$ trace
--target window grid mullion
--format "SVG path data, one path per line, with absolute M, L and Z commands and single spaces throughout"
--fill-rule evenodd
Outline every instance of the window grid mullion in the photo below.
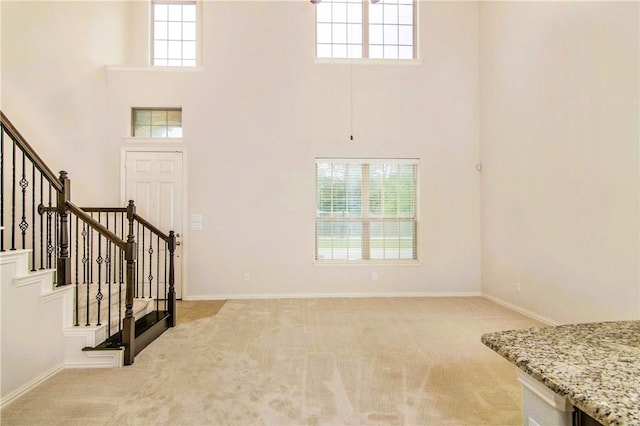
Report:
M 362 17 L 362 58 L 369 58 L 369 0 L 363 0 Z
M 387 214 L 387 201 L 389 197 L 387 193 L 387 188 L 389 184 L 387 178 L 389 171 L 389 167 L 386 163 L 383 167 L 383 186 L 382 184 L 383 192 L 383 206 L 384 208 L 382 212 L 383 218 L 386 218 L 385 226 L 383 226 L 382 238 L 383 252 L 382 257 L 386 260 L 387 246 L 388 246 L 387 235 L 388 224 L 392 222 L 392 216 Z
M 417 43 L 418 45 L 417 31 L 415 30 L 419 27 L 417 27 L 417 7 L 416 2 L 415 0 L 412 4 L 412 10 L 413 26 L 412 30 L 413 34 L 413 58 L 417 58 L 418 56 Z
M 361 242 L 362 260 L 370 260 L 370 230 L 369 207 L 369 192 L 370 187 L 369 183 L 370 177 L 370 169 L 369 164 L 362 164 L 361 189 L 362 205 L 361 209 L 362 223 L 362 231 Z
M 185 38 L 184 29 L 184 19 L 183 14 L 184 16 L 183 6 L 181 6 L 181 17 L 182 19 L 180 25 L 180 32 L 181 36 L 180 43 L 180 53 L 181 51 L 180 60 L 180 64 L 184 66 L 184 42 Z
M 334 194 L 335 182 L 334 176 L 335 171 L 334 170 L 335 166 L 333 163 L 331 166 L 331 217 L 334 218 L 335 208 L 335 204 L 334 202 L 335 198 Z M 334 245 L 335 239 L 335 222 L 331 221 L 331 259 L 335 258 L 334 250 L 335 244 Z
M 334 5 L 332 1 L 330 4 L 331 17 L 330 28 L 330 40 L 331 52 L 332 58 L 334 55 L 334 36 L 333 38 L 334 31 L 334 27 L 335 23 L 333 21 L 333 16 L 334 10 L 333 12 Z M 332 166 L 332 170 L 333 172 L 333 168 Z

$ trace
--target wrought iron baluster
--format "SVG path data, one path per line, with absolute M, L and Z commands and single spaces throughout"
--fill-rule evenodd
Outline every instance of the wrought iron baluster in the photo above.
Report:
M 101 323 L 101 303 L 103 298 L 102 289 L 102 275 L 101 277 L 102 269 L 102 264 L 104 260 L 102 257 L 102 235 L 98 231 L 98 257 L 96 258 L 96 262 L 98 266 L 97 274 L 98 286 L 98 291 L 96 295 L 97 305 L 97 326 L 103 325 Z M 98 213 L 98 222 L 100 222 L 100 213 Z
M 156 255 L 156 299 L 159 300 L 160 298 L 159 292 L 160 276 L 160 237 L 158 234 L 156 241 L 157 252 Z M 158 305 L 157 306 L 156 310 L 159 310 Z M 163 300 L 165 296 L 163 294 Z
M 48 190 L 48 199 L 47 222 L 47 269 L 51 269 L 51 257 L 54 249 L 52 241 L 52 234 L 51 236 L 52 230 L 51 223 L 53 211 L 52 210 L 52 186 L 49 181 Z
M 59 231 L 58 224 L 59 224 L 57 211 L 53 211 L 53 221 L 52 219 L 53 227 L 53 233 L 55 237 L 52 242 L 53 246 L 52 247 L 52 252 L 54 257 L 56 257 L 59 253 L 58 240 L 59 242 Z M 57 279 L 57 273 L 55 274 L 56 278 L 56 285 L 60 284 Z M 57 258 L 55 262 L 54 260 L 54 268 L 57 262 Z
M 125 251 L 119 248 L 118 251 L 119 256 L 118 291 L 118 331 L 122 334 L 122 328 L 123 320 L 122 316 L 123 312 L 123 289 L 125 272 L 124 269 L 126 265 L 125 262 Z M 122 239 L 126 241 L 125 230 L 125 223 L 126 213 L 121 213 L 121 220 L 120 227 Z
M 83 237 L 83 257 L 82 261 L 83 265 L 83 284 L 86 290 L 86 299 L 85 303 L 86 311 L 86 326 L 90 326 L 90 316 L 89 309 L 90 297 L 89 278 L 88 263 L 89 259 L 88 244 L 88 238 L 89 236 L 87 224 L 83 221 L 83 229 L 82 233 Z
M 68 225 L 64 225 L 68 227 L 69 231 L 68 236 L 68 254 L 70 259 L 72 259 L 74 255 L 74 253 L 77 257 L 77 252 L 75 252 L 73 248 L 71 243 L 73 240 L 73 225 L 72 214 L 70 211 L 68 214 Z M 71 266 L 70 264 L 69 267 Z
M 4 183 L 4 133 L 4 124 L 0 128 L 0 251 L 4 251 L 4 231 L 4 194 L 5 190 Z
M 21 188 L 22 207 L 21 216 L 21 220 L 18 226 L 21 231 L 21 237 L 22 249 L 26 249 L 26 232 L 28 228 L 28 224 L 26 220 L 26 189 L 29 183 L 26 177 L 26 161 L 25 163 L 26 156 L 23 150 L 22 155 L 22 163 L 21 178 L 19 184 Z
M 31 210 L 32 214 L 31 223 L 31 233 L 32 239 L 31 243 L 32 257 L 32 266 L 31 270 L 32 272 L 36 270 L 36 246 L 35 241 L 36 237 L 35 232 L 36 231 L 35 222 L 36 205 L 35 202 L 35 173 L 36 167 L 34 163 L 31 163 L 32 169 L 32 185 L 31 189 L 32 197 Z
M 43 270 L 44 268 L 44 215 L 40 213 L 40 269 Z M 43 206 L 44 198 L 44 188 L 43 175 L 41 172 L 40 177 L 40 206 Z
M 113 283 L 116 284 L 118 283 L 118 257 L 119 259 L 118 253 L 118 249 L 116 245 L 114 245 L 113 248 Z M 117 214 L 115 214 L 114 217 L 113 228 L 115 233 L 117 234 Z
M 111 317 L 111 310 L 112 306 L 111 293 L 111 264 L 110 256 L 111 246 L 111 241 L 105 239 L 106 241 L 106 255 L 105 259 L 106 269 L 106 281 L 108 294 L 107 299 L 107 305 L 108 303 L 107 312 L 107 335 L 110 336 L 111 334 L 111 324 L 112 326 Z M 108 214 L 107 216 L 107 225 L 108 223 Z
M 141 297 L 144 298 L 144 286 L 140 277 L 140 259 L 137 259 L 135 263 L 136 267 L 136 297 L 140 297 L 140 291 L 139 286 L 143 287 L 142 288 Z M 136 241 L 140 242 L 140 223 L 137 223 L 136 234 Z M 138 258 L 142 258 L 142 262 L 144 260 L 144 256 L 138 256 Z M 144 273 L 143 269 L 141 273 Z M 143 244 L 142 248 L 145 245 Z M 144 251 L 144 248 L 141 250 Z
M 75 326 L 79 326 L 79 312 L 78 308 L 79 290 L 79 279 L 78 275 L 79 259 L 79 241 L 78 243 L 79 237 L 79 220 L 78 216 L 75 216 L 76 233 L 75 234 L 75 308 L 74 312 L 75 318 Z
M 107 241 L 107 246 L 106 257 L 105 262 L 107 267 L 106 270 L 106 280 L 108 291 L 108 335 L 111 335 L 112 321 L 112 284 L 111 279 L 113 275 L 112 272 L 112 260 L 111 249 L 113 245 L 111 241 Z M 106 226 L 107 230 L 110 230 L 109 226 L 109 212 L 106 212 L 106 218 L 105 216 Z
M 89 231 L 89 261 L 87 262 L 87 266 L 89 269 L 89 287 L 93 286 L 95 282 L 93 275 L 93 263 L 95 260 L 94 253 L 95 255 L 95 237 L 94 230 L 92 226 L 88 226 L 87 228 Z M 89 305 L 87 305 L 87 309 L 89 309 Z
M 13 147 L 12 176 L 12 197 L 11 220 L 11 250 L 16 250 L 15 241 L 15 217 L 16 195 L 16 141 L 12 139 L 13 143 Z
M 151 232 L 149 230 L 149 247 L 148 251 L 149 255 L 149 273 L 148 277 L 149 283 L 149 298 L 152 298 L 152 283 L 154 276 L 153 278 L 152 269 L 152 256 L 154 251 L 153 248 L 153 244 Z
M 119 272 L 118 295 L 118 332 L 122 332 L 122 318 L 123 308 L 122 304 L 123 300 L 122 298 L 123 294 L 122 295 L 123 277 L 123 267 L 124 251 L 118 247 L 119 259 Z
M 120 256 L 119 263 L 120 261 L 119 270 L 119 283 L 122 284 L 124 280 L 124 271 L 123 267 L 124 263 L 124 252 L 120 251 Z M 122 239 L 126 241 L 126 237 L 124 233 L 125 225 L 125 216 L 123 213 L 121 216 L 121 231 Z
M 113 251 L 109 251 L 110 263 L 112 266 L 111 274 L 111 278 L 114 285 L 116 282 L 116 269 L 117 263 L 115 260 L 116 245 L 112 243 Z M 113 217 L 113 230 L 114 234 L 117 234 L 117 221 L 116 223 L 117 216 L 117 212 L 114 212 Z M 107 218 L 107 229 L 109 229 L 109 221 Z
M 93 273 L 94 269 L 93 265 L 94 257 L 94 231 L 93 227 L 89 227 L 89 260 L 90 260 L 88 264 L 89 266 L 89 283 L 92 284 L 94 283 L 94 275 Z

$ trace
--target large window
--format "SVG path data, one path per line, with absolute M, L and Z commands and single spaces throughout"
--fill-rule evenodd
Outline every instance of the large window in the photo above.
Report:
M 153 1 L 153 38 L 152 63 L 156 66 L 196 66 L 196 3 L 192 1 L 178 2 L 180 1 Z
M 417 220 L 416 207 L 417 159 L 316 159 L 316 190 L 317 194 L 316 225 L 316 261 L 417 260 Z
M 385 59 L 412 59 L 416 57 L 415 26 L 415 4 L 413 0 L 381 0 L 373 2 L 366 0 L 319 0 L 316 4 L 316 57 L 321 58 L 362 58 Z

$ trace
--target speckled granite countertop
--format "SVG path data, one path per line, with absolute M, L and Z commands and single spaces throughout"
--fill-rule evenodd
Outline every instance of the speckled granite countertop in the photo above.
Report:
M 481 337 L 483 343 L 558 394 L 567 398 L 569 402 L 593 418 L 606 425 L 640 425 L 640 321 L 621 321 L 617 322 L 587 323 L 489 333 Z

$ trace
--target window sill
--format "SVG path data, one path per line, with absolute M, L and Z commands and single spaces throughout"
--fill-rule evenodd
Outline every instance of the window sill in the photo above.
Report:
M 384 261 L 382 260 L 356 261 L 314 260 L 313 265 L 318 267 L 335 266 L 341 267 L 345 266 L 356 267 L 365 267 L 369 266 L 382 267 L 419 267 L 423 265 L 422 260 L 390 260 Z
M 374 65 L 403 66 L 418 66 L 422 64 L 421 59 L 380 59 L 358 58 L 314 58 L 314 63 L 319 64 L 335 64 Z
M 142 72 L 184 72 L 188 73 L 199 72 L 203 72 L 205 71 L 204 67 L 200 66 L 190 67 L 168 66 L 116 66 L 108 65 L 104 67 L 108 71 Z

